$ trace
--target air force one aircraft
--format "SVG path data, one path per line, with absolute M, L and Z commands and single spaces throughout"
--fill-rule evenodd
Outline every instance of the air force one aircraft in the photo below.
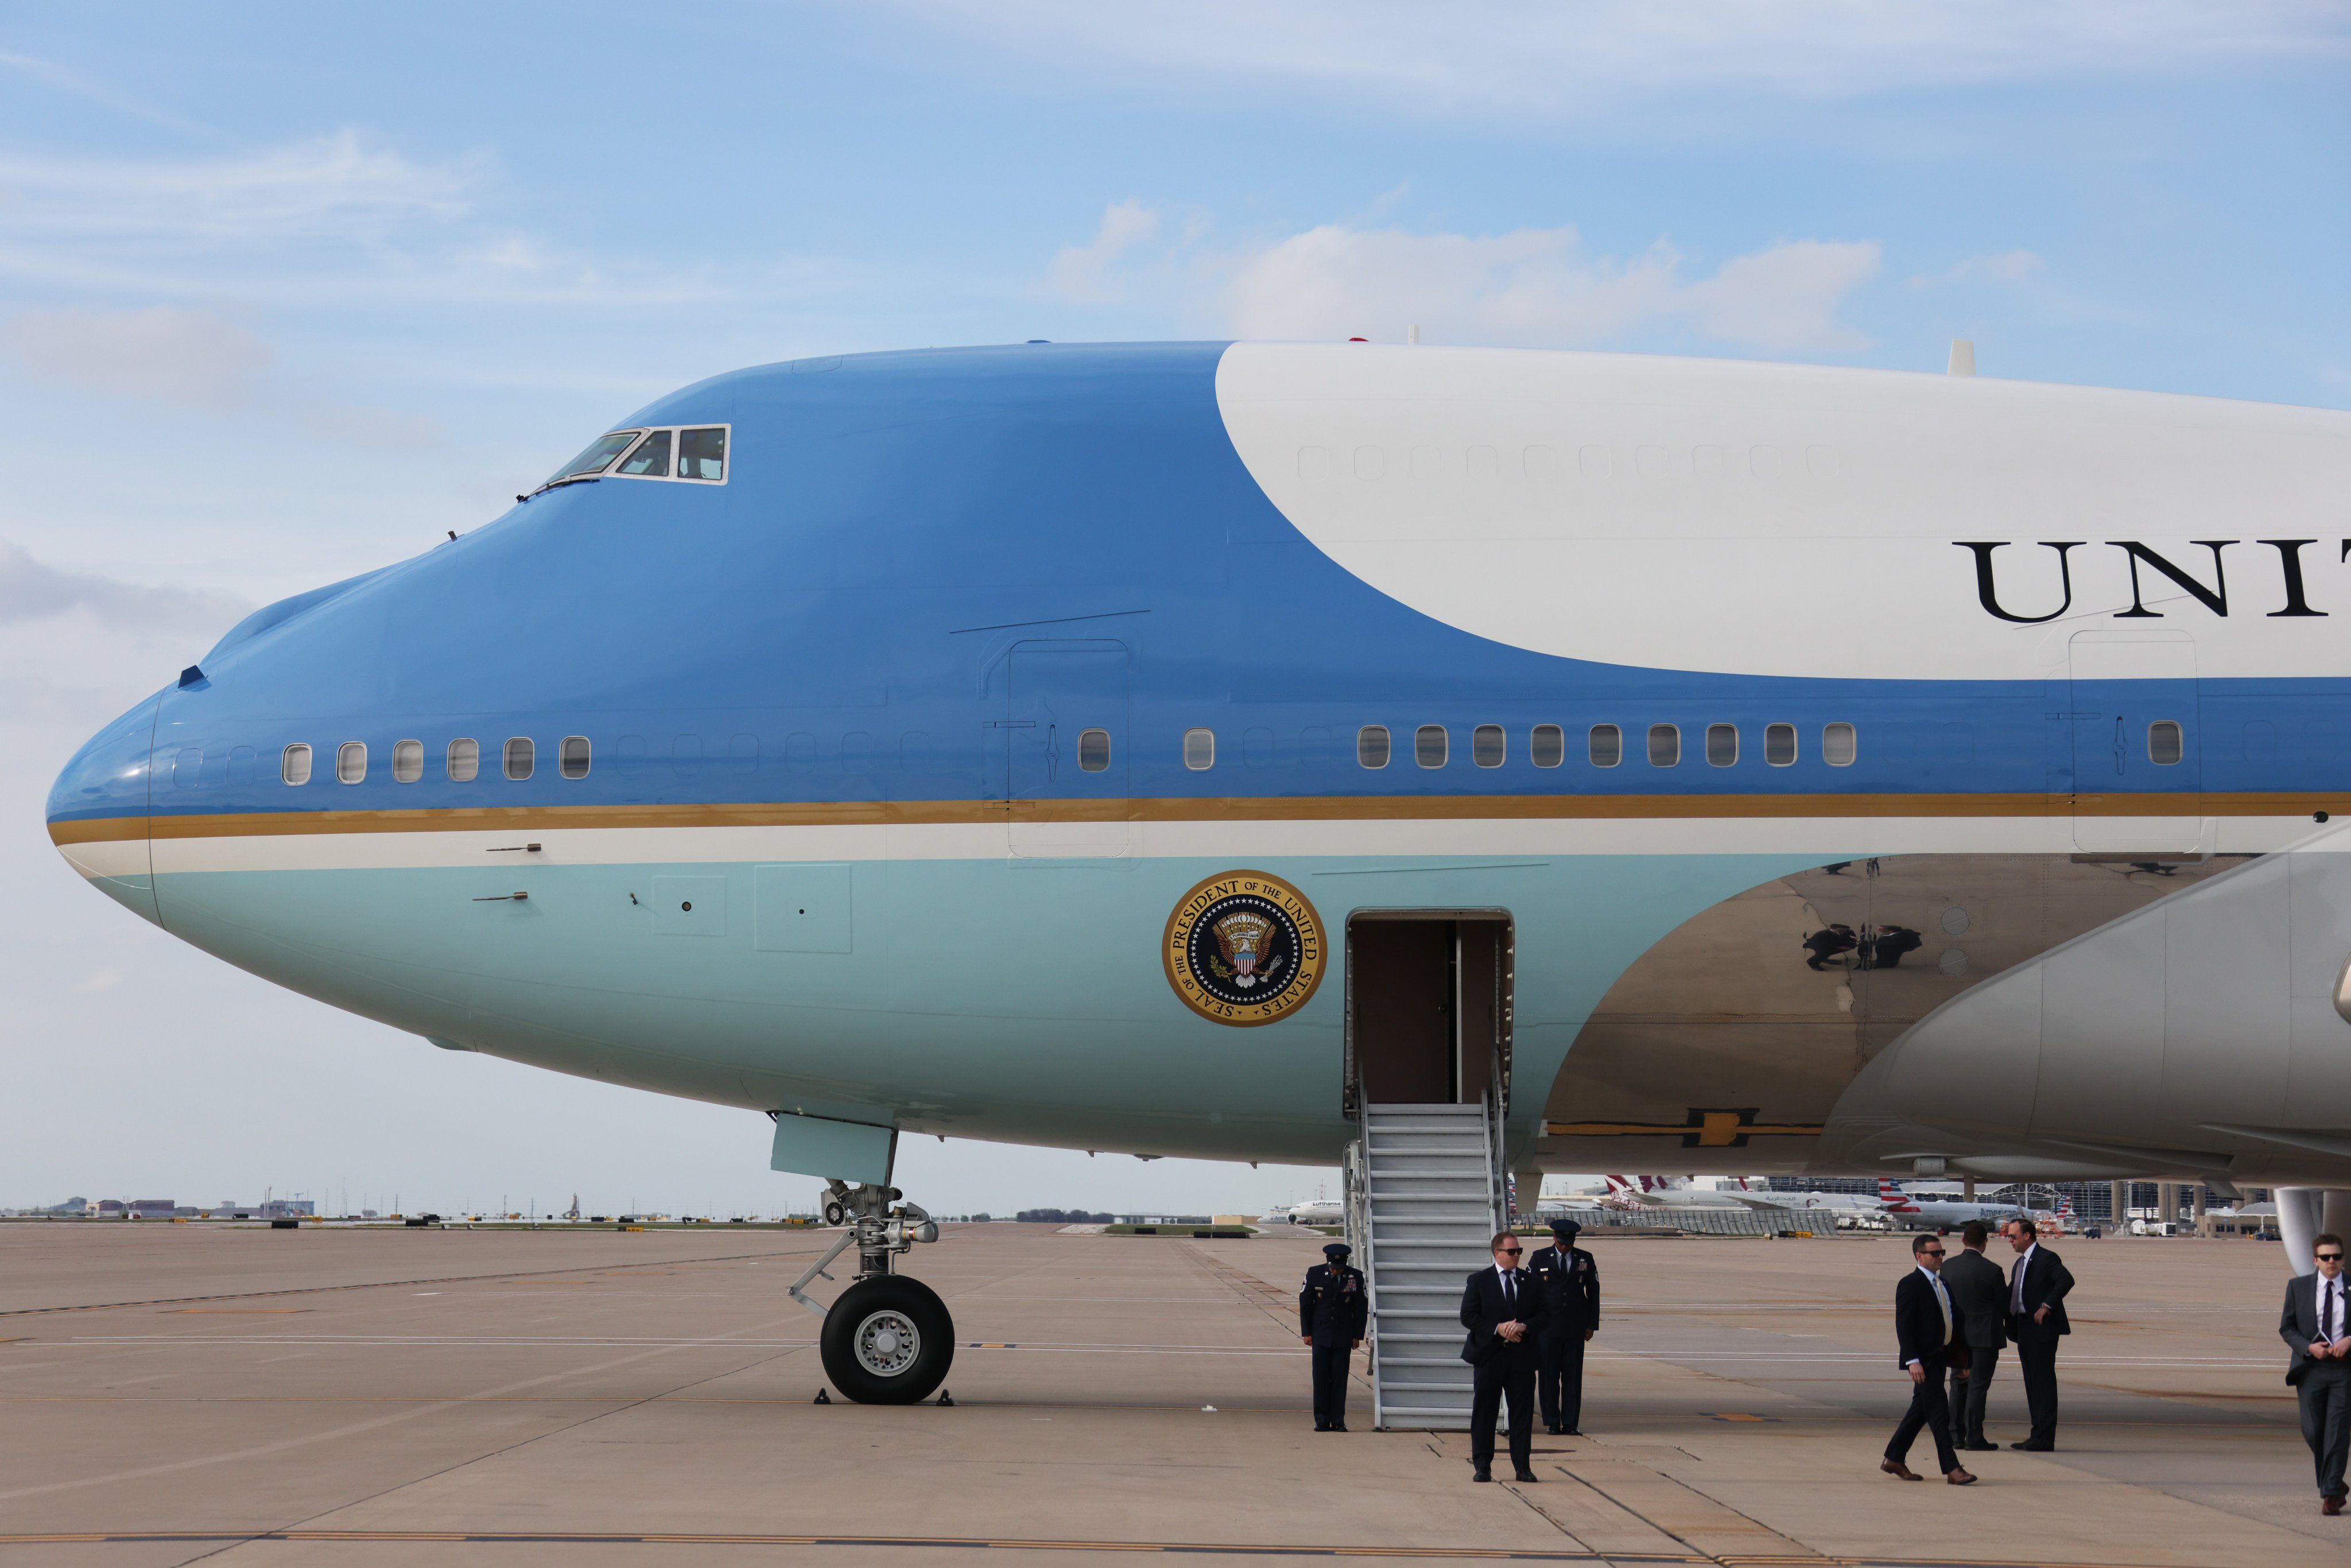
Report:
M 1333 1163 L 1383 1104 L 1483 1108 L 1490 1191 L 1544 1169 L 2185 1178 L 2288 1186 L 2289 1236 L 2350 1219 L 2351 1089 L 2351 841 L 2336 814 L 2351 807 L 2351 414 L 1938 375 L 1578 353 L 1246 343 L 999 347 L 805 360 L 716 376 L 623 419 L 496 522 L 415 558 L 260 610 L 68 762 L 47 807 L 54 841 L 96 887 L 174 935 L 264 977 L 444 1046 L 773 1114 L 772 1165 L 828 1178 L 862 1269 L 825 1322 L 828 1370 L 857 1398 L 919 1398 L 945 1371 L 946 1309 L 890 1264 L 929 1224 L 889 1183 L 896 1135 L 935 1134 L 1144 1155 Z

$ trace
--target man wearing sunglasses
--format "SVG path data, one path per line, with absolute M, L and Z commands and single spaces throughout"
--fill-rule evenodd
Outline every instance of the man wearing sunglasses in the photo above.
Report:
M 2313 1455 L 2324 1515 L 2340 1515 L 2345 1507 L 2346 1455 L 2351 1455 L 2351 1323 L 2346 1323 L 2351 1299 L 2345 1276 L 2346 1244 L 2340 1236 L 2328 1231 L 2314 1239 L 2314 1273 L 2296 1277 L 2287 1284 L 2280 1332 L 2293 1356 L 2284 1380 L 2297 1391 L 2303 1436 Z
M 1896 1286 L 1896 1307 L 1899 1362 L 1914 1383 L 1910 1403 L 1885 1452 L 1880 1469 L 1907 1481 L 1923 1479 L 1906 1466 L 1907 1454 L 1922 1427 L 1931 1435 L 1945 1479 L 1951 1485 L 1972 1484 L 1977 1478 L 1960 1467 L 1950 1435 L 1949 1402 L 1944 1388 L 1944 1371 L 1954 1364 L 1965 1365 L 1965 1322 L 1938 1277 L 1946 1250 L 1940 1240 L 1930 1233 L 1913 1239 L 1914 1267 Z
M 1490 1239 L 1493 1265 L 1468 1276 L 1458 1317 L 1468 1333 L 1460 1357 L 1473 1367 L 1473 1400 L 1470 1419 L 1473 1480 L 1489 1483 L 1496 1417 L 1507 1396 L 1510 1451 L 1516 1480 L 1526 1484 L 1538 1479 L 1531 1467 L 1536 1375 L 1540 1361 L 1539 1334 L 1546 1312 L 1541 1286 L 1518 1266 L 1523 1248 L 1515 1235 L 1506 1230 Z

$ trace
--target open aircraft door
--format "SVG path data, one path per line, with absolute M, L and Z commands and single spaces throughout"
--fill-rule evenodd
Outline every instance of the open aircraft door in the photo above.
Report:
M 1023 642 L 1010 652 L 1005 740 L 1008 851 L 1016 858 L 1121 859 L 1132 852 L 1128 786 L 1128 648 L 1117 641 Z
M 2068 698 L 2071 778 L 2068 782 L 2075 847 L 2085 853 L 2178 855 L 2204 849 L 2196 646 L 2186 631 L 2150 628 L 2074 632 L 2069 641 Z

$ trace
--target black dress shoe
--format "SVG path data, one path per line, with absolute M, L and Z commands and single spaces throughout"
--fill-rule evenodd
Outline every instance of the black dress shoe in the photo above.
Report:
M 2010 1444 L 2010 1448 L 2016 1450 L 2033 1452 L 2048 1452 L 2055 1450 L 2053 1443 L 2039 1442 L 2029 1439 Z
M 1514 1479 L 1519 1483 L 1535 1483 L 1540 1479 L 1531 1469 L 1520 1468 L 1515 1470 Z
M 1547 1426 L 1546 1430 L 1549 1435 L 1559 1436 L 1567 1434 L 1567 1428 L 1562 1426 L 1553 1424 Z
M 1332 1424 L 1328 1429 L 1333 1432 L 1344 1433 L 1350 1429 L 1343 1422 Z
M 1579 1428 L 1573 1426 L 1560 1429 L 1559 1435 L 1573 1437 L 1583 1437 Z
M 1318 1433 L 1325 1432 L 1331 1429 L 1330 1426 L 1326 1423 L 1322 1423 L 1318 1422 L 1314 1427 L 1314 1431 Z
M 1479 1468 L 1474 1469 L 1472 1479 L 1474 1482 L 1487 1483 L 1492 1481 L 1492 1477 L 1489 1469 L 1485 1468 Z
M 1987 1441 L 1964 1444 L 1959 1447 L 1968 1451 L 1998 1451 L 2000 1445 Z

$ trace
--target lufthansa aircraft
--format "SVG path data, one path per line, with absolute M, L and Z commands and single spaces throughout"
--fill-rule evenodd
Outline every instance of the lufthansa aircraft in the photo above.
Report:
M 897 1134 L 933 1134 L 1144 1155 L 1336 1163 L 1371 1103 L 1484 1103 L 1520 1184 L 1549 1169 L 2178 1179 L 2350 1189 L 2351 729 L 2351 413 L 1958 377 L 1594 354 L 1328 344 L 1029 345 L 800 360 L 709 379 L 623 419 L 496 522 L 415 558 L 260 610 L 68 762 L 47 807 L 52 839 L 87 879 L 144 918 L 256 975 L 441 1044 L 771 1114 L 773 1166 L 827 1177 L 864 1265 L 826 1324 L 827 1368 L 857 1398 L 914 1398 L 936 1385 L 946 1311 L 889 1260 L 933 1230 L 888 1183 Z M 2351 1214 L 2315 1191 L 2287 1194 L 2291 1236 Z

